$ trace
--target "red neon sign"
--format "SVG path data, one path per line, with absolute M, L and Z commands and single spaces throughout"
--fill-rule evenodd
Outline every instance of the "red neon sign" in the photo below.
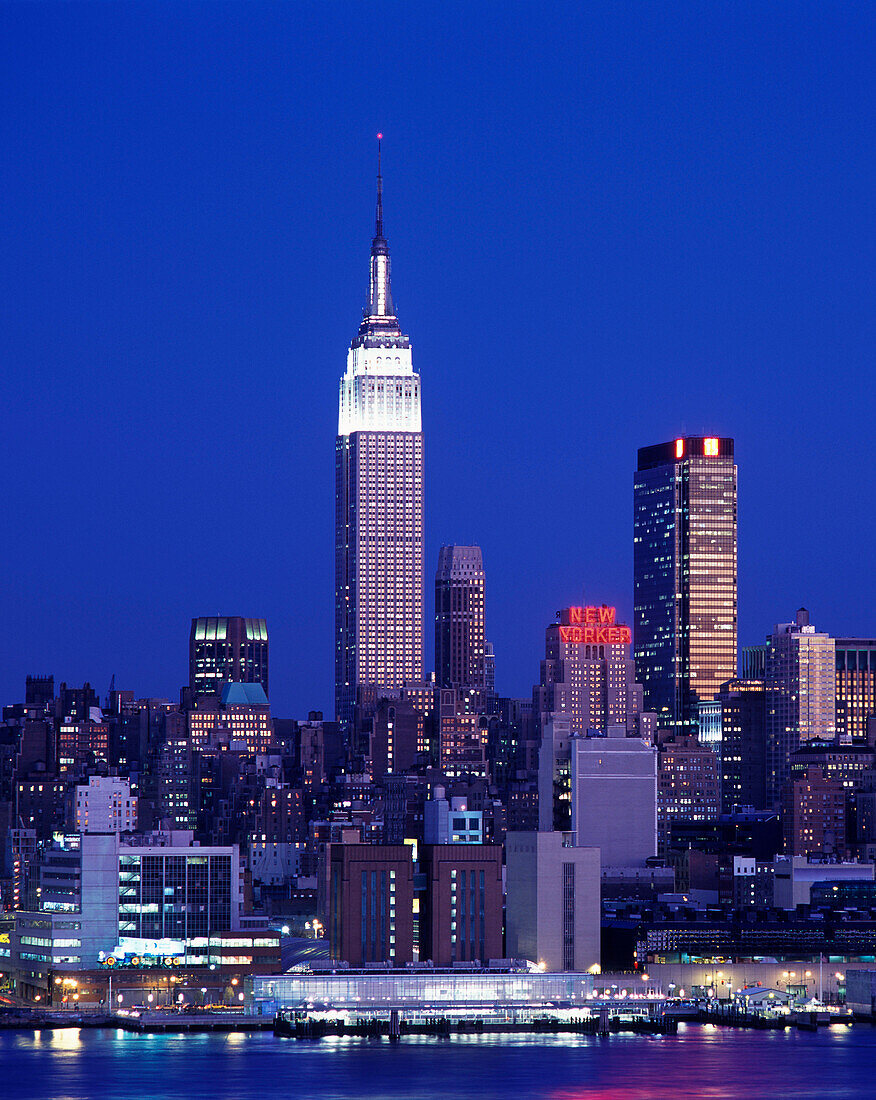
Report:
M 613 625 L 609 626 L 590 624 L 581 626 L 569 626 L 559 625 L 560 640 L 569 643 L 618 644 L 631 644 L 631 632 L 629 627 Z
M 569 624 L 614 624 L 616 620 L 616 608 L 604 606 L 569 607 Z
M 559 625 L 560 640 L 567 643 L 615 644 L 631 644 L 631 628 L 616 624 L 616 607 L 601 606 L 571 607 L 563 614 L 563 618 L 567 618 L 569 622 Z

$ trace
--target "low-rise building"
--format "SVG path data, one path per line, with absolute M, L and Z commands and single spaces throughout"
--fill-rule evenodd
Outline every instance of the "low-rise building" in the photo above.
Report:
M 797 906 L 811 904 L 811 888 L 814 883 L 849 881 L 874 881 L 874 863 L 851 862 L 823 859 L 811 859 L 804 856 L 778 856 L 774 863 L 774 903 L 777 908 L 794 910 Z

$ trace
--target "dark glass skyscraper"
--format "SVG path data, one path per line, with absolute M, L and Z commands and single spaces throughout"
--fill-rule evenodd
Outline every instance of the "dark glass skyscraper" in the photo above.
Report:
M 370 300 L 358 332 L 349 349 L 346 371 L 340 383 L 339 424 L 336 445 L 336 712 L 339 720 L 351 720 L 360 688 L 393 690 L 423 678 L 423 438 L 421 429 L 420 378 L 413 370 L 410 340 L 401 331 L 391 300 L 389 247 L 383 233 L 382 180 L 378 164 L 378 191 L 375 235 L 371 247 Z
M 485 576 L 480 546 L 441 546 L 435 580 L 435 666 L 438 687 L 471 688 L 478 692 L 481 706 L 486 686 L 485 663 Z
M 190 667 L 189 685 L 195 696 L 219 694 L 225 682 L 260 683 L 268 696 L 268 635 L 265 619 L 234 617 L 201 617 L 191 620 L 189 659 Z
M 639 450 L 634 486 L 634 639 L 637 679 L 644 687 L 644 710 L 657 712 L 658 726 L 684 729 L 695 721 L 694 703 L 713 698 L 722 683 L 736 676 L 737 616 L 737 475 L 732 438 L 685 437 Z

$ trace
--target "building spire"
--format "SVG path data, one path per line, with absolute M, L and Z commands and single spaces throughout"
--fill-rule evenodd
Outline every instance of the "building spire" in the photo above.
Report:
M 383 187 L 381 157 L 382 133 L 378 133 L 377 196 L 375 226 L 375 235 L 372 241 L 370 268 L 370 298 L 358 336 L 372 338 L 380 336 L 397 337 L 401 335 L 392 300 L 390 281 L 390 262 L 388 244 L 383 233 Z
M 377 133 L 378 148 L 377 171 L 377 194 L 376 217 L 375 239 L 383 239 L 383 206 L 382 185 L 381 162 L 381 151 L 382 133 Z

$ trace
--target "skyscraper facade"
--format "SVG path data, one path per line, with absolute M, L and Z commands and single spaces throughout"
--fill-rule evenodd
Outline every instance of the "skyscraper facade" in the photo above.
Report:
M 435 662 L 437 686 L 441 688 L 461 687 L 473 689 L 482 694 L 486 691 L 485 658 L 485 577 L 480 546 L 441 546 L 435 581 Z
M 740 812 L 744 806 L 759 811 L 766 809 L 766 762 L 765 695 L 764 681 L 755 679 L 734 679 L 723 684 L 717 695 L 721 709 L 722 735 L 720 746 L 722 770 L 722 813 Z
M 850 744 L 867 744 L 867 719 L 876 715 L 876 639 L 838 638 L 835 643 L 836 665 L 836 718 L 838 739 Z
M 420 377 L 413 371 L 410 340 L 402 334 L 391 300 L 389 248 L 383 233 L 382 180 L 379 164 L 376 227 L 371 249 L 370 299 L 358 333 L 349 348 L 346 372 L 340 382 L 339 423 L 336 450 L 336 710 L 338 720 L 351 721 L 360 687 L 395 689 L 423 678 L 423 440 L 421 428 Z
M 634 486 L 634 642 L 637 680 L 643 684 L 645 710 L 657 712 L 659 725 L 684 730 L 696 720 L 695 703 L 713 698 L 722 683 L 736 676 L 737 616 L 737 476 L 732 438 L 685 437 L 639 450 Z
M 620 726 L 628 734 L 642 733 L 641 688 L 635 682 L 635 666 L 629 652 L 631 629 L 617 622 L 616 608 L 603 605 L 565 608 L 558 612 L 558 621 L 547 626 L 545 640 L 545 657 L 540 666 L 540 683 L 533 688 L 533 710 L 537 718 L 540 737 L 538 765 L 539 803 L 539 828 L 565 830 L 570 827 L 571 739 L 591 733 L 605 733 L 609 727 Z
M 200 617 L 192 620 L 190 635 L 189 658 L 190 672 L 189 685 L 194 695 L 219 695 L 225 682 L 260 683 L 268 696 L 268 636 L 265 619 L 230 617 Z
M 533 689 L 533 703 L 543 725 L 550 713 L 569 716 L 571 735 L 583 735 L 593 731 L 604 732 L 608 725 L 624 725 L 629 733 L 638 732 L 638 723 L 640 698 L 635 681 L 635 665 L 629 654 L 630 628 L 617 622 L 616 608 L 604 606 L 564 608 L 557 614 L 558 622 L 549 624 L 545 633 L 545 657 L 540 666 L 540 684 Z

